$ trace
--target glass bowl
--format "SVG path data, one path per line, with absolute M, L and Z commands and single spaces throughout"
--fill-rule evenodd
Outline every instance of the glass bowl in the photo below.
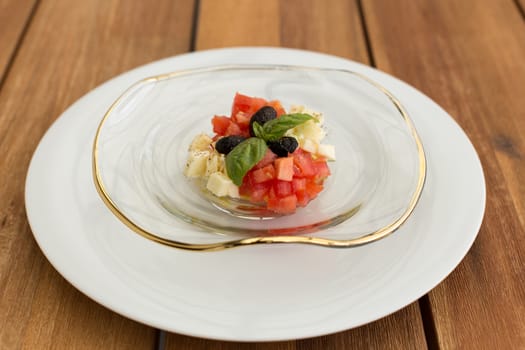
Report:
M 147 239 L 173 247 L 192 250 L 214 250 L 261 243 L 303 243 L 332 247 L 353 247 L 375 241 L 393 232 L 403 224 L 415 207 L 424 185 L 426 170 L 425 155 L 417 133 L 406 112 L 394 96 L 375 82 L 357 73 L 345 70 L 307 67 L 267 65 L 237 65 L 210 67 L 180 71 L 141 80 L 125 91 L 106 112 L 97 129 L 93 147 L 93 176 L 97 190 L 105 204 L 127 226 Z M 287 110 L 292 105 L 304 105 L 309 109 L 323 113 L 326 137 L 322 142 L 336 146 L 336 161 L 329 163 L 331 175 L 325 182 L 323 191 L 305 207 L 290 215 L 275 217 L 242 213 L 243 204 L 210 196 L 198 183 L 183 176 L 188 147 L 195 135 L 203 132 L 212 135 L 211 118 L 215 115 L 229 115 L 235 92 L 280 101 Z

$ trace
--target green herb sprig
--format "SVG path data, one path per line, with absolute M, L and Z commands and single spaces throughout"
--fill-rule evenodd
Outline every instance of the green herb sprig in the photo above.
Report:
M 253 129 L 256 136 L 266 141 L 276 141 L 283 137 L 288 130 L 293 128 L 310 120 L 314 119 L 311 115 L 307 114 L 299 113 L 294 114 L 287 114 L 275 119 L 270 120 L 261 126 L 259 123 L 255 122 L 253 125 Z
M 228 175 L 234 184 L 240 186 L 246 173 L 256 165 L 264 156 L 268 149 L 266 142 L 279 140 L 289 130 L 314 118 L 311 115 L 300 113 L 294 114 L 287 114 L 275 119 L 273 119 L 261 125 L 257 122 L 253 122 L 253 130 L 256 137 L 252 137 L 245 140 L 239 144 L 230 152 L 226 155 L 225 162 L 226 168 Z
M 225 158 L 226 169 L 229 177 L 235 185 L 240 186 L 246 173 L 258 163 L 264 156 L 268 148 L 264 140 L 256 137 L 252 137 L 245 140 L 235 147 Z

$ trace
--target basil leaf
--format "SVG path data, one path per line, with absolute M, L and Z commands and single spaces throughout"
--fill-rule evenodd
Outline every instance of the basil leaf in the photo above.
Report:
M 225 158 L 226 169 L 229 177 L 235 185 L 240 186 L 244 177 L 248 171 L 256 165 L 264 156 L 268 148 L 264 139 L 253 137 L 242 142 L 233 149 Z
M 265 139 L 264 135 L 264 130 L 263 126 L 261 126 L 258 122 L 254 122 L 252 126 L 255 136 L 260 138 Z
M 275 141 L 281 138 L 288 130 L 293 128 L 309 120 L 314 119 L 313 117 L 307 114 L 299 113 L 294 114 L 289 114 L 283 115 L 278 118 L 269 121 L 264 124 L 262 128 L 263 129 L 263 133 L 262 137 L 267 141 Z

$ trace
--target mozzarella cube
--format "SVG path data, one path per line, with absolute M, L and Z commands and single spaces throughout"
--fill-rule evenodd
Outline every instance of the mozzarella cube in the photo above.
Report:
M 206 167 L 205 176 L 212 176 L 210 175 L 216 172 L 224 172 L 225 170 L 225 158 L 223 154 L 219 154 L 218 152 L 212 152 L 207 161 Z
M 206 188 L 215 195 L 219 197 L 228 196 L 232 197 L 237 198 L 239 197 L 238 188 L 231 180 L 228 176 L 221 172 L 216 172 L 211 174 L 207 182 Z
M 308 121 L 299 125 L 292 129 L 288 130 L 286 134 L 290 136 L 293 136 L 300 140 L 303 139 L 308 139 L 314 142 L 319 143 L 325 137 L 325 133 L 319 123 L 313 120 Z
M 315 154 L 318 152 L 318 143 L 315 142 L 310 139 L 303 139 L 298 143 L 300 143 L 300 147 L 304 150 L 310 153 Z
M 228 189 L 228 196 L 232 198 L 240 198 L 239 189 L 238 185 L 237 187 L 232 181 Z
M 195 151 L 190 153 L 186 164 L 185 173 L 186 176 L 191 178 L 198 177 L 202 177 L 206 172 L 207 161 L 210 154 L 208 151 Z
M 310 120 L 301 125 L 303 128 L 303 133 L 305 137 L 310 139 L 318 143 L 325 137 L 325 133 L 319 123 L 312 120 Z
M 328 160 L 332 160 L 332 161 L 336 159 L 335 154 L 335 148 L 333 145 L 325 144 L 319 144 L 317 150 L 317 154 L 322 156 L 326 158 Z
M 205 134 L 201 133 L 194 138 L 190 146 L 189 150 L 192 151 L 209 151 L 210 149 L 210 145 L 213 141 L 211 137 Z

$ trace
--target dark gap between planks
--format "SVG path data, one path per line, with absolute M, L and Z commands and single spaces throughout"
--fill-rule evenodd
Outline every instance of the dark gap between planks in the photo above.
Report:
M 519 13 L 521 14 L 523 20 L 524 19 L 525 21 L 525 9 L 522 5 L 520 1 L 521 0 L 514 0 L 514 2 L 516 6 Z
M 14 48 L 8 60 L 6 65 L 5 70 L 2 76 L 0 76 L 0 91 L 2 90 L 4 82 L 6 81 L 12 66 L 16 58 L 24 40 L 37 10 L 40 0 L 35 0 L 24 25 Z
M 195 0 L 194 3 L 193 16 L 191 34 L 189 51 L 191 52 L 195 51 L 196 47 L 197 36 L 198 26 L 200 7 L 200 0 Z
M 436 328 L 435 324 L 428 294 L 427 294 L 419 299 L 419 306 L 426 340 L 428 349 L 433 350 L 439 350 L 439 345 Z
M 369 58 L 369 62 L 372 67 L 376 67 L 376 64 L 373 52 L 370 38 L 368 28 L 366 21 L 363 7 L 362 2 L 362 0 L 357 0 L 357 6 L 361 23 L 363 30 L 367 53 L 367 54 Z
M 192 21 L 191 34 L 189 48 L 189 52 L 195 51 L 196 47 L 197 33 L 198 29 L 198 25 L 200 6 L 200 0 L 194 0 L 193 16 Z M 154 350 L 164 350 L 166 342 L 166 332 L 157 328 L 155 334 L 155 339 Z

